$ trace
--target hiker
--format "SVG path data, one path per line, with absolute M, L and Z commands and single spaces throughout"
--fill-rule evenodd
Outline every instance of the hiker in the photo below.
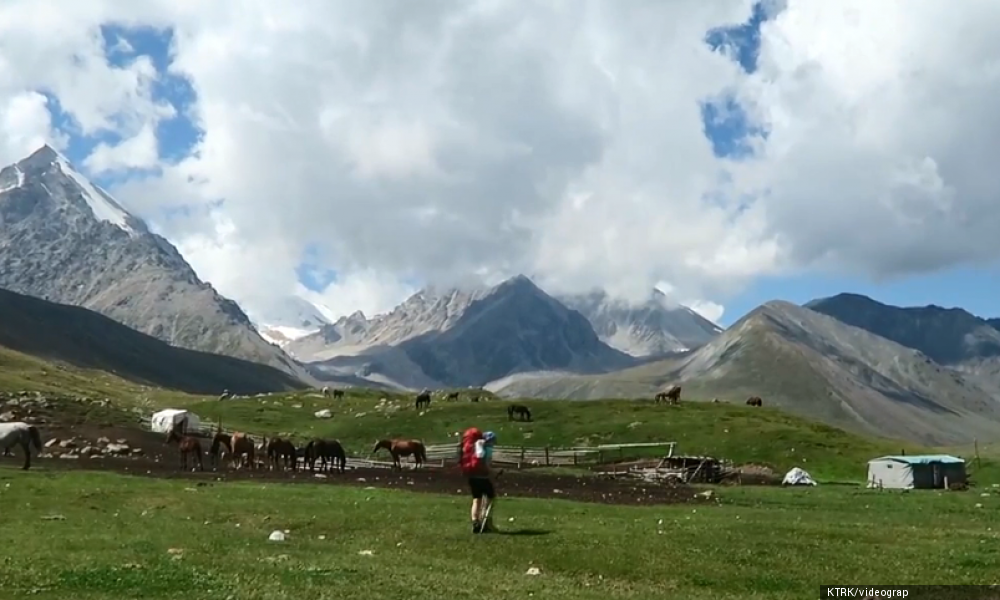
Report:
M 471 518 L 473 526 L 473 533 L 497 532 L 492 521 L 492 506 L 496 497 L 490 465 L 496 437 L 494 433 L 490 431 L 483 433 L 477 428 L 473 427 L 466 430 L 462 437 L 460 464 L 463 474 L 467 477 L 473 500 L 471 510 Z M 484 522 L 483 518 L 488 505 L 490 513 Z

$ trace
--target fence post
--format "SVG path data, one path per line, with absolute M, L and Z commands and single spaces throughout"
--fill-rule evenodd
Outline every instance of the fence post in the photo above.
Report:
M 547 445 L 545 448 L 545 462 L 546 466 L 550 466 L 549 448 Z
M 520 460 L 518 464 L 518 469 L 522 468 L 522 466 L 525 461 L 525 448 L 523 445 L 520 450 Z

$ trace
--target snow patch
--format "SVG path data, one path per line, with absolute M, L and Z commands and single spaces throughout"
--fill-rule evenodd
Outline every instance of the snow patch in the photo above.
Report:
M 310 335 L 319 331 L 319 329 L 306 329 L 284 326 L 261 325 L 257 327 L 258 333 L 267 341 L 282 347 L 295 340 Z
M 24 173 L 15 165 L 13 167 L 17 177 L 15 183 L 8 185 L 4 187 L 0 188 L 0 193 L 6 192 L 10 190 L 19 188 L 24 185 L 25 177 Z
M 93 184 L 85 177 L 71 167 L 67 159 L 57 152 L 56 162 L 63 173 L 73 180 L 80 189 L 83 198 L 87 203 L 96 218 L 109 222 L 132 234 L 138 233 L 128 224 L 130 215 L 108 194 Z

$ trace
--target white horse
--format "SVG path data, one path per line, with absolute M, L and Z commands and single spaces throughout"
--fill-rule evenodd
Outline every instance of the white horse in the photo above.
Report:
M 38 429 L 34 426 L 23 422 L 7 422 L 5 423 L 0 423 L 0 447 L 6 452 L 9 448 L 15 444 L 20 444 L 24 454 L 24 463 L 22 469 L 26 470 L 30 468 L 31 460 L 30 444 L 34 444 L 35 448 L 40 452 L 43 447 Z

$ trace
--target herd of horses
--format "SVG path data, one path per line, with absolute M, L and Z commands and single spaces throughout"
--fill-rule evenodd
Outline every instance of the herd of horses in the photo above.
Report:
M 682 389 L 680 385 L 675 385 L 665 391 L 658 392 L 654 397 L 655 403 L 666 402 L 672 405 L 679 405 Z M 760 396 L 752 396 L 746 400 L 746 405 L 751 406 L 759 407 L 763 406 L 763 402 Z M 718 399 L 714 399 L 713 402 L 718 404 Z
M 219 423 L 216 427 L 208 453 L 213 467 L 217 468 L 227 462 L 234 469 L 263 469 L 297 471 L 299 460 L 312 472 L 337 470 L 342 473 L 346 470 L 347 455 L 339 440 L 317 438 L 309 440 L 305 445 L 298 447 L 290 440 L 278 437 L 261 439 L 259 444 L 250 436 L 244 432 L 224 433 Z M 189 456 L 193 458 L 194 466 L 204 472 L 202 437 L 188 433 L 188 422 L 186 417 L 173 424 L 167 434 L 166 444 L 176 443 L 179 450 L 181 468 L 187 470 L 189 466 Z M 418 440 L 396 439 L 383 439 L 376 442 L 371 454 L 383 449 L 388 450 L 393 460 L 393 468 L 402 469 L 400 458 L 413 456 L 418 468 L 427 460 L 425 445 Z

